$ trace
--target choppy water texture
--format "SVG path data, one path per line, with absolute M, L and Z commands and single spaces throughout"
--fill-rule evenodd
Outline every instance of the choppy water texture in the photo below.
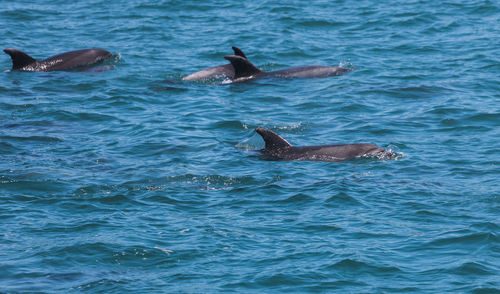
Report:
M 6 54 L 0 55 L 0 223 L 0 292 L 103 293 L 204 293 L 219 292 L 264 293 L 276 292 L 403 293 L 500 293 L 500 4 L 496 1 L 209 1 L 40 1 L 8 1 L 0 7 L 0 34 L 3 48 L 18 48 L 40 59 L 75 49 L 100 47 L 122 56 L 114 69 L 96 73 L 63 72 L 41 73 L 10 72 L 11 62 Z M 253 63 L 268 71 L 303 65 L 346 65 L 356 70 L 340 77 L 292 80 L 266 79 L 240 84 L 218 85 L 180 81 L 182 77 L 204 68 L 227 63 L 222 56 L 232 53 L 231 46 L 239 46 Z M 272 129 L 297 146 L 365 142 L 391 149 L 400 155 L 394 160 L 363 159 L 339 163 L 278 161 L 266 160 L 256 152 L 265 144 L 253 130 L 256 126 Z

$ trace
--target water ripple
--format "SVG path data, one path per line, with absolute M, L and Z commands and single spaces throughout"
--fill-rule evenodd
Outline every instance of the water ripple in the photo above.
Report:
M 279 3 L 275 1 L 231 2 L 148 1 L 116 2 L 97 0 L 74 2 L 7 1 L 0 12 L 0 31 L 5 48 L 18 48 L 39 59 L 72 50 L 99 47 L 119 55 L 108 71 L 31 73 L 11 71 L 11 61 L 5 53 L 0 61 L 0 215 L 2 226 L 0 237 L 0 292 L 181 293 L 235 292 L 462 293 L 499 293 L 499 163 L 499 23 L 500 5 L 493 1 L 420 2 L 323 1 Z M 336 163 L 263 160 L 257 150 L 265 145 L 253 128 L 268 127 L 298 146 L 365 142 L 392 149 L 399 155 L 393 160 L 356 160 Z M 219 80 L 189 83 L 182 81 L 183 76 L 208 67 L 227 64 L 224 56 L 232 53 L 231 46 L 239 46 L 254 64 L 266 71 L 305 65 L 342 65 L 356 69 L 342 76 L 320 79 L 261 79 L 250 82 L 224 84 Z

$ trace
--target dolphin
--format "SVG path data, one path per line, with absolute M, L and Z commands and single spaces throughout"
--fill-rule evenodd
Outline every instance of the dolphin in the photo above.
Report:
M 300 78 L 324 77 L 333 76 L 337 76 L 352 71 L 351 69 L 335 66 L 303 66 L 268 72 L 264 72 L 251 63 L 248 59 L 237 55 L 229 55 L 224 57 L 225 59 L 230 61 L 235 71 L 233 79 L 232 77 L 233 82 L 239 82 L 262 77 Z
M 194 81 L 205 80 L 213 78 L 224 78 L 226 77 L 230 79 L 234 79 L 234 67 L 230 64 L 225 64 L 227 65 L 222 65 L 208 68 L 194 73 L 182 78 L 182 80 L 189 81 Z M 237 47 L 233 46 L 232 48 L 236 56 L 238 56 L 246 59 L 245 54 Z
M 297 147 L 293 146 L 283 138 L 271 130 L 263 128 L 256 128 L 255 131 L 265 140 L 265 148 L 259 151 L 263 154 L 276 159 L 308 161 L 327 161 L 334 162 L 363 157 L 369 157 L 390 158 L 395 154 L 392 151 L 383 149 L 373 144 L 350 144 L 334 145 L 312 146 L 307 146 Z
M 53 56 L 43 60 L 37 60 L 25 53 L 16 49 L 8 48 L 3 50 L 6 53 L 11 57 L 13 65 L 11 70 L 44 72 L 53 71 L 64 71 L 73 69 L 78 67 L 91 66 L 113 57 L 116 56 L 107 51 L 102 49 L 85 49 L 68 52 Z

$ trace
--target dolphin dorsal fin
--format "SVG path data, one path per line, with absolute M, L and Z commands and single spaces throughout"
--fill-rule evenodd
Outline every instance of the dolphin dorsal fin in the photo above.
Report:
M 251 76 L 258 73 L 259 73 L 263 72 L 245 58 L 237 55 L 229 55 L 224 57 L 226 60 L 230 61 L 233 66 L 235 70 L 235 72 L 234 79 Z
M 262 136 L 262 137 L 265 142 L 265 149 L 268 150 L 278 149 L 290 147 L 292 146 L 290 143 L 280 136 L 274 132 L 268 129 L 262 128 L 256 128 L 255 130 L 258 134 Z
M 246 59 L 247 58 L 241 49 L 237 48 L 239 47 L 232 46 L 232 48 L 234 52 L 235 55 L 240 56 Z
M 38 61 L 27 54 L 19 50 L 10 48 L 6 48 L 8 49 L 4 49 L 4 52 L 10 56 L 12 60 L 13 65 L 11 70 L 15 70 L 20 69 L 30 64 L 37 62 Z

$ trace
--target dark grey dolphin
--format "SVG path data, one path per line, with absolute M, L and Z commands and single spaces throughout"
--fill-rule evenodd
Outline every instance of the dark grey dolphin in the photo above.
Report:
M 387 151 L 373 144 L 351 144 L 335 145 L 313 146 L 295 147 L 280 136 L 272 131 L 264 128 L 256 128 L 255 131 L 265 140 L 265 148 L 260 150 L 263 154 L 277 159 L 294 160 L 327 161 L 339 161 L 363 157 L 377 157 L 390 158 L 395 154 L 391 151 Z
M 215 78 L 225 78 L 234 79 L 234 67 L 230 64 L 225 64 L 227 65 L 222 65 L 208 68 L 194 73 L 182 78 L 182 80 L 189 81 L 194 81 L 205 80 Z M 245 54 L 238 48 L 233 46 L 232 48 L 235 54 L 235 56 L 239 56 L 246 59 Z
M 241 56 L 233 55 L 224 56 L 224 58 L 230 61 L 235 71 L 233 81 L 239 82 L 262 77 L 300 78 L 323 77 L 333 76 L 337 76 L 353 70 L 351 69 L 335 66 L 304 66 L 268 72 L 264 72 L 251 63 L 247 58 L 242 58 Z
M 8 48 L 3 51 L 9 55 L 10 55 L 13 65 L 11 70 L 44 72 L 51 71 L 61 71 L 70 70 L 79 67 L 91 66 L 110 58 L 116 57 L 107 51 L 102 49 L 85 49 L 68 52 L 53 56 L 41 61 L 37 60 L 23 52 L 15 49 Z

